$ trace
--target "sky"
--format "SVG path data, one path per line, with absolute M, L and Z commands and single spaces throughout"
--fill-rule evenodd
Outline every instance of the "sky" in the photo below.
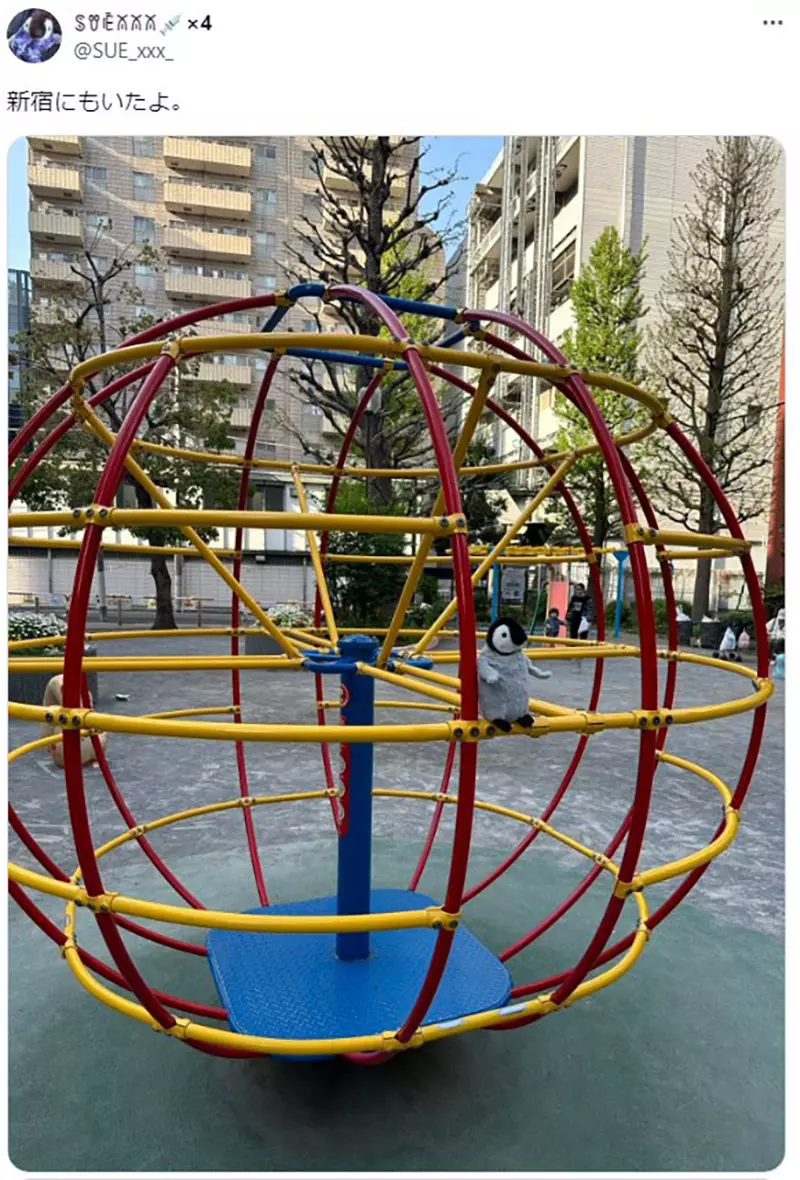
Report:
M 473 189 L 487 170 L 502 145 L 502 137 L 449 136 L 424 138 L 423 143 L 426 153 L 423 163 L 423 171 L 456 170 L 460 178 L 451 186 L 453 194 L 451 213 L 455 220 L 463 218 Z M 28 196 L 26 170 L 26 141 L 22 137 L 10 147 L 8 162 L 9 205 L 9 268 L 29 270 L 30 256 L 30 244 L 27 229 Z M 423 211 L 429 210 L 442 193 L 435 193 L 423 207 Z

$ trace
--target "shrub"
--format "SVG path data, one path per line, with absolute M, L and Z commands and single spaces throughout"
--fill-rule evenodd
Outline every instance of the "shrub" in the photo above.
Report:
M 621 613 L 621 625 L 622 629 L 630 629 L 634 623 L 634 614 L 630 604 L 623 601 Z M 604 610 L 606 623 L 607 628 L 613 628 L 615 623 L 616 613 L 616 600 L 606 603 Z
M 656 599 L 653 601 L 656 630 L 658 634 L 667 634 L 668 628 L 668 624 L 667 603 L 665 599 Z M 691 603 L 684 601 L 677 603 L 685 614 L 691 615 Z
M 32 639 L 61 636 L 66 632 L 65 622 L 52 614 L 45 615 L 34 612 L 11 612 L 8 617 L 8 634 L 9 642 Z M 23 655 L 29 653 L 35 655 L 63 655 L 63 646 L 58 645 L 25 649 L 15 649 L 14 656 Z

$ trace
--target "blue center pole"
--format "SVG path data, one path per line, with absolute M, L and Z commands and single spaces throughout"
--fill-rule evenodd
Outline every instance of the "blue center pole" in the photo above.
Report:
M 347 792 L 348 822 L 346 833 L 338 838 L 337 915 L 370 913 L 371 890 L 372 798 L 374 751 L 373 743 L 351 743 L 346 748 L 349 753 L 349 773 L 346 788 Z M 347 725 L 372 725 L 374 721 L 375 682 L 373 678 L 358 673 L 353 665 L 352 670 L 342 671 L 341 679 L 345 702 L 341 712 Z M 374 664 L 377 657 L 378 645 L 375 639 L 361 635 L 343 637 L 339 643 L 343 661 Z M 369 932 L 336 934 L 336 955 L 341 960 L 365 959 L 369 954 Z
M 501 605 L 501 568 L 496 564 L 492 571 L 492 606 L 491 611 L 492 621 L 500 617 Z
M 628 550 L 616 550 L 614 555 L 618 563 L 617 593 L 615 614 L 614 636 L 616 640 L 620 637 L 621 627 L 622 608 L 624 588 L 624 563 L 628 556 Z

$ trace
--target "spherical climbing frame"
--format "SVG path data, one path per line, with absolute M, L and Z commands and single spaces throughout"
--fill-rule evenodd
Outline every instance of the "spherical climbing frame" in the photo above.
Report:
M 83 528 L 78 557 L 63 658 L 13 656 L 15 648 L 53 645 L 52 639 L 11 643 L 12 669 L 64 672 L 62 711 L 10 703 L 12 718 L 57 724 L 61 732 L 13 750 L 11 760 L 63 740 L 66 796 L 79 867 L 70 875 L 54 862 L 11 807 L 10 826 L 44 872 L 10 864 L 10 892 L 22 909 L 56 942 L 80 983 L 102 1003 L 207 1053 L 234 1057 L 343 1055 L 365 1065 L 380 1062 L 398 1051 L 475 1029 L 516 1029 L 606 987 L 634 966 L 650 936 L 734 838 L 760 747 L 770 685 L 765 615 L 749 547 L 733 510 L 706 464 L 655 396 L 622 380 L 574 368 L 550 341 L 514 315 L 376 296 L 355 286 L 306 283 L 283 293 L 205 307 L 146 329 L 114 352 L 83 362 L 12 441 L 10 504 L 19 497 L 36 466 L 71 428 L 85 429 L 109 447 L 92 505 L 64 511 L 11 513 L 9 525 Z M 578 735 L 575 751 L 553 797 L 539 816 L 476 798 L 477 754 L 482 741 L 506 739 L 478 715 L 474 587 L 495 564 L 588 562 L 598 635 L 594 641 L 531 639 L 537 660 L 591 659 L 595 670 L 588 704 L 580 710 L 533 699 L 534 728 L 509 734 L 521 742 L 565 731 Z M 91 582 L 106 527 L 175 525 L 232 590 L 231 626 L 164 633 L 230 636 L 230 656 L 85 657 L 84 642 L 153 636 L 153 631 L 86 634 Z M 270 354 L 243 455 L 196 453 L 144 442 L 136 434 L 164 382 L 184 359 L 253 349 Z M 335 466 L 257 459 L 256 438 L 269 389 L 284 355 L 375 370 L 353 414 Z M 234 742 L 240 796 L 137 824 L 97 737 L 101 732 Z M 280 629 L 241 583 L 243 528 L 285 527 L 287 513 L 246 511 L 251 470 L 257 467 L 290 472 L 299 500 L 290 527 L 305 530 L 317 584 L 314 628 Z M 502 875 L 542 833 L 590 861 L 586 877 L 556 909 L 497 957 L 462 925 L 462 908 Z M 757 669 L 679 650 L 671 562 L 738 556 L 754 610 Z M 207 909 L 153 849 L 149 833 L 198 815 L 241 809 L 260 907 L 243 914 Z M 328 798 L 340 853 L 336 896 L 290 904 L 270 905 L 253 820 L 254 808 Z M 331 530 L 417 534 L 415 556 L 367 559 L 407 563 L 410 571 L 389 627 L 355 635 L 337 627 L 325 577 L 326 564 L 354 559 L 328 552 Z M 470 550 L 459 487 L 470 440 L 487 410 L 511 428 L 532 457 L 481 467 L 480 473 L 542 470 L 548 478 L 498 544 L 484 556 Z M 605 850 L 595 851 L 550 825 L 594 733 L 613 728 L 639 730 L 639 755 L 631 806 Z M 617 498 L 630 562 L 640 631 L 638 646 L 607 642 L 597 552 L 566 482 L 577 455 L 599 450 Z M 682 769 L 709 783 L 720 794 L 724 815 L 707 846 L 674 862 L 639 868 L 654 776 L 661 763 Z M 664 531 L 624 448 L 659 429 L 669 436 L 709 487 L 729 535 Z M 214 709 L 188 708 L 146 716 L 109 715 L 89 706 L 87 671 L 155 671 L 230 669 L 233 703 Z M 388 372 L 407 372 L 420 396 L 436 466 L 383 471 L 347 464 L 359 423 Z M 580 452 L 548 454 L 490 393 L 499 373 L 547 379 L 585 416 L 596 440 Z M 408 890 L 372 890 L 370 879 L 372 798 L 418 799 L 434 803 L 429 830 Z M 564 916 L 603 873 L 612 887 L 596 931 L 575 965 L 551 977 L 513 986 L 505 964 Z M 174 509 L 136 461 L 136 454 L 152 452 L 237 466 L 241 473 L 236 511 Z M 750 711 L 753 727 L 737 784 L 732 789 L 710 770 L 665 752 L 669 728 Z M 243 721 L 240 673 L 244 669 L 312 671 L 315 679 L 318 724 L 257 724 Z M 208 957 L 225 1008 L 156 991 L 143 979 L 122 939 L 121 930 L 186 953 Z M 321 747 L 325 788 L 260 796 L 250 795 L 245 751 L 248 742 L 313 742 Z M 335 513 L 340 480 L 381 476 L 439 480 L 441 487 L 429 519 Z M 439 791 L 372 789 L 372 753 L 384 742 L 446 742 L 447 756 Z M 384 336 L 278 332 L 287 311 L 305 297 L 366 305 L 386 331 Z M 107 890 L 99 859 L 134 840 L 185 904 L 167 905 Z M 483 881 L 465 889 L 475 809 L 516 820 L 528 830 L 513 850 Z M 679 663 L 707 665 L 750 680 L 751 694 L 718 705 L 674 707 Z M 550 495 L 561 496 L 574 522 L 579 545 L 515 556 L 511 541 Z M 93 736 L 98 766 L 127 828 L 100 848 L 93 847 L 81 757 L 81 737 Z M 405 616 L 426 566 L 451 562 L 455 598 L 425 633 L 404 628 Z M 640 706 L 616 713 L 598 712 L 604 664 L 608 658 L 637 658 L 641 673 Z M 447 804 L 456 810 L 447 888 L 440 903 L 416 892 Z M 647 425 L 615 439 L 589 393 L 590 384 L 630 398 L 650 411 Z M 181 329 L 240 310 L 271 309 L 261 332 L 231 336 L 184 336 Z M 451 450 L 431 378 L 464 392 L 467 402 L 458 439 Z M 668 647 L 658 651 L 645 546 L 655 546 L 667 605 Z M 75 918 L 79 907 L 91 909 L 114 966 L 78 947 Z M 405 312 L 443 321 L 442 339 L 434 345 L 413 343 L 399 317 Z M 116 437 L 95 410 L 120 390 L 139 385 Z M 428 723 L 375 724 L 375 704 L 448 714 Z M 157 508 L 131 510 L 113 507 L 125 472 L 145 487 Z M 306 473 L 331 477 L 326 512 L 310 512 L 302 477 Z M 273 636 L 282 656 L 241 656 L 239 638 L 249 630 Z M 206 947 L 144 927 L 137 919 L 209 930 Z M 46 916 L 25 890 L 54 895 L 67 901 L 63 931 Z M 234 551 L 210 549 L 194 528 L 209 525 L 235 528 Z M 86 399 L 85 381 L 113 365 L 128 371 Z M 646 887 L 676 877 L 679 885 L 651 914 Z M 375 702 L 375 686 L 383 683 L 404 688 L 422 700 Z M 630 897 L 635 908 L 633 929 L 613 944 L 611 938 Z M 458 650 L 425 653 L 439 634 L 458 636 Z M 22 460 L 40 430 L 71 400 L 71 409 Z M 330 743 L 340 743 L 345 771 L 337 784 L 330 754 Z M 450 538 L 450 556 L 429 556 L 436 537 Z M 341 697 L 327 701 L 328 675 L 340 677 Z M 663 698 L 658 693 L 658 659 L 668 661 Z M 256 617 L 257 628 L 241 627 L 242 604 Z M 285 1015 L 316 1006 L 315 1021 Z M 344 977 L 351 1008 L 319 992 L 341 996 Z M 466 336 L 480 343 L 475 351 L 455 348 Z M 231 713 L 232 723 L 198 718 Z M 449 791 L 458 752 L 458 789 Z M 377 989 L 387 998 L 384 1006 L 370 1004 Z M 476 373 L 474 385 L 453 369 Z M 438 670 L 457 663 L 458 677 Z M 445 628 L 457 612 L 457 633 Z

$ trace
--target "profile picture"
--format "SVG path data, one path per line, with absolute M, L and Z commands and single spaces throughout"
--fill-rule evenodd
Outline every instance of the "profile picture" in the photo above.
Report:
M 62 37 L 61 27 L 57 19 L 47 10 L 39 9 L 28 9 L 20 11 L 11 21 L 7 30 L 7 39 L 10 50 L 18 59 L 32 64 L 47 61 L 56 54 L 60 46 Z

